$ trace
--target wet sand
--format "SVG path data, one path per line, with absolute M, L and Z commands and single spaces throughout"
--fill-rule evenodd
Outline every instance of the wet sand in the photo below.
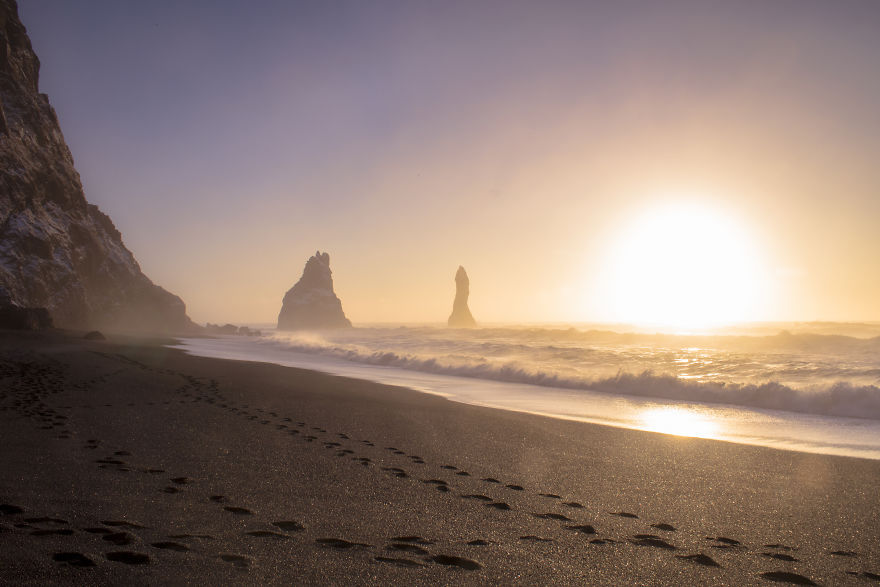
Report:
M 4 333 L 0 339 L 0 582 L 11 584 L 79 583 L 88 584 L 499 584 L 873 584 L 880 579 L 880 461 L 815 455 L 612 428 L 464 405 L 404 389 L 278 366 L 193 357 L 163 347 L 160 341 L 111 336 L 109 341 L 85 341 L 71 333 Z

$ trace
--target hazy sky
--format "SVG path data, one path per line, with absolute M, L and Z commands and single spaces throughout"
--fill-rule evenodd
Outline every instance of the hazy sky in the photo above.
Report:
M 693 303 L 724 317 L 730 304 L 748 298 L 738 318 L 781 320 L 880 320 L 880 2 L 790 0 L 660 2 L 245 1 L 22 0 L 19 11 L 42 65 L 40 90 L 50 95 L 90 200 L 110 215 L 149 277 L 184 299 L 195 321 L 274 322 L 284 295 L 316 249 L 329 250 L 337 291 L 352 321 L 444 321 L 451 310 L 456 267 L 464 264 L 471 278 L 471 308 L 478 321 L 597 321 L 627 319 L 627 309 L 648 303 L 655 289 L 701 297 Z M 704 223 L 704 230 L 691 233 L 682 218 Z M 685 212 L 665 225 L 669 207 Z M 727 274 L 717 269 L 742 261 L 743 267 Z M 723 232 L 724 244 L 709 242 Z

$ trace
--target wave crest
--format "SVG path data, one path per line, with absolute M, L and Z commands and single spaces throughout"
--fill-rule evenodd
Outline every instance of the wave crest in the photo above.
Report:
M 317 337 L 279 338 L 264 338 L 264 344 L 277 345 L 291 351 L 328 356 L 358 363 L 406 369 L 430 373 L 576 390 L 594 391 L 611 394 L 725 404 L 829 416 L 880 419 L 880 387 L 873 385 L 859 385 L 844 381 L 799 388 L 772 381 L 756 383 L 690 380 L 648 370 L 636 373 L 621 370 L 614 376 L 589 377 L 565 375 L 542 368 L 529 368 L 517 362 L 495 362 L 471 356 L 428 357 L 386 350 L 373 350 L 355 345 L 345 346 L 335 345 Z

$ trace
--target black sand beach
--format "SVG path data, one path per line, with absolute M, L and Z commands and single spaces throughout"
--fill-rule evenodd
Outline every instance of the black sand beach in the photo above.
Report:
M 107 341 L 84 341 L 79 333 L 0 333 L 0 582 L 7 584 L 456 584 L 601 584 L 605 585 L 786 584 L 872 584 L 880 579 L 880 462 L 791 452 L 611 428 L 463 405 L 408 390 L 277 366 L 192 357 L 161 346 L 162 341 L 112 337 Z

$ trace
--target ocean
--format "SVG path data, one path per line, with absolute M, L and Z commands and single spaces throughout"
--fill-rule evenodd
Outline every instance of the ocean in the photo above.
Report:
M 710 332 L 656 333 L 622 325 L 495 325 L 463 331 L 435 325 L 376 325 L 321 332 L 281 332 L 265 328 L 261 337 L 182 338 L 178 347 L 192 354 L 237 360 L 259 361 L 310 369 L 401 386 L 471 404 L 615 426 L 809 452 L 880 459 L 880 324 L 801 323 L 744 325 Z

